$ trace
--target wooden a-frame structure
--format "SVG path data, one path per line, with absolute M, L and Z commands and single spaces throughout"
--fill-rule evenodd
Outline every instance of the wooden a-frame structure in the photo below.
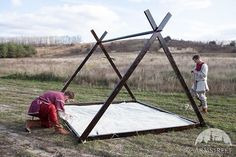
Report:
M 148 51 L 153 42 L 158 38 L 160 45 L 163 49 L 178 79 L 182 86 L 184 91 L 188 98 L 198 118 L 198 122 L 191 120 L 189 120 L 195 123 L 192 125 L 182 127 L 166 128 L 150 130 L 138 131 L 119 134 L 116 134 L 116 137 L 122 137 L 137 134 L 149 132 L 155 132 L 159 133 L 171 130 L 181 130 L 195 127 L 200 126 L 205 126 L 205 122 L 187 86 L 183 77 L 180 72 L 172 55 L 164 39 L 161 34 L 161 32 L 169 20 L 172 14 L 168 13 L 167 14 L 158 26 L 156 24 L 149 10 L 144 11 L 144 12 L 152 28 L 152 31 L 150 31 L 129 35 L 107 40 L 103 40 L 108 32 L 105 31 L 100 38 L 97 35 L 94 30 L 90 30 L 92 34 L 96 40 L 96 42 L 82 62 L 70 78 L 66 83 L 61 91 L 64 92 L 75 77 L 85 64 L 96 49 L 99 46 L 111 65 L 114 70 L 118 76 L 120 80 L 115 87 L 105 102 L 102 102 L 102 106 L 84 131 L 80 137 L 78 137 L 81 142 L 85 142 L 92 130 L 106 111 L 122 88 L 124 86 L 128 92 L 131 97 L 133 102 L 138 102 L 135 97 L 126 83 L 129 78 L 145 55 Z M 148 34 L 152 34 L 151 36 L 144 45 L 142 49 L 136 58 L 123 76 L 121 74 L 114 63 L 104 46 L 103 43 L 134 37 L 139 36 L 146 35 Z M 111 134 L 100 136 L 93 138 L 109 138 L 115 136 Z M 76 104 L 78 105 L 82 105 L 101 104 L 101 101 L 96 103 L 90 103 Z M 143 103 L 139 102 L 144 105 L 160 110 L 164 112 L 169 112 L 159 108 L 153 107 Z M 70 128 L 70 130 L 74 130 Z

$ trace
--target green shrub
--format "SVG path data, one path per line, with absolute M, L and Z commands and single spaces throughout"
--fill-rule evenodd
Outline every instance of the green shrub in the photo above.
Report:
M 6 58 L 8 53 L 8 46 L 5 44 L 0 44 L 0 58 Z
M 46 81 L 64 81 L 65 79 L 65 78 L 57 76 L 56 77 L 53 73 L 49 72 L 41 72 L 43 73 L 36 74 L 20 73 L 14 73 L 7 76 L 3 76 L 0 78 L 7 79 L 14 79 L 27 80 L 31 80 Z
M 1 44 L 0 45 L 0 58 L 14 58 L 25 57 L 29 57 L 37 53 L 36 52 L 36 51 L 34 47 L 30 45 L 17 44 L 13 43 L 3 43 Z
M 36 54 L 36 50 L 33 46 L 29 45 L 24 45 L 24 49 L 26 50 L 26 57 L 28 57 L 32 55 L 35 55 Z

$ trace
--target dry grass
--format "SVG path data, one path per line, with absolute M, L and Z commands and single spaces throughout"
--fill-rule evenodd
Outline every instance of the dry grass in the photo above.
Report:
M 129 80 L 129 84 L 133 87 L 140 89 L 145 89 L 166 92 L 172 92 L 181 91 L 182 89 L 165 55 L 153 53 L 149 53 L 144 58 Z M 65 78 L 65 81 L 72 74 L 82 61 L 86 55 L 78 55 L 76 56 L 57 58 L 35 58 L 13 59 L 1 59 L 0 74 L 1 76 L 16 73 L 22 73 L 32 75 L 43 73 L 51 73 L 56 76 Z M 228 54 L 218 54 L 214 56 L 206 54 L 204 54 L 203 59 L 209 66 L 209 84 L 211 93 L 218 94 L 224 94 L 235 93 L 236 89 L 236 71 L 232 69 L 236 69 L 236 58 L 232 57 Z M 113 87 L 118 82 L 118 78 L 104 55 L 100 53 L 96 53 L 89 59 L 74 81 L 80 84 L 97 85 L 103 85 Z M 193 54 L 174 54 L 174 57 L 189 87 L 191 86 L 192 78 L 190 70 L 195 66 L 191 59 Z M 124 74 L 129 66 L 137 55 L 137 53 L 112 53 L 110 54 L 121 73 Z

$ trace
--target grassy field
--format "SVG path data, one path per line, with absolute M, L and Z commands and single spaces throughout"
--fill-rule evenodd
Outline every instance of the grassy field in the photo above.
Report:
M 87 156 L 190 156 L 236 156 L 232 153 L 224 153 L 217 151 L 204 151 L 198 150 L 194 143 L 198 135 L 204 130 L 208 128 L 216 128 L 221 129 L 229 135 L 234 145 L 236 144 L 236 127 L 235 123 L 236 119 L 236 99 L 235 95 L 236 89 L 236 61 L 235 54 L 210 54 L 204 53 L 203 60 L 207 62 L 209 66 L 208 82 L 210 87 L 210 91 L 208 95 L 209 114 L 203 115 L 208 127 L 201 128 L 197 128 L 180 132 L 170 132 L 156 135 L 150 134 L 117 139 L 90 141 L 85 144 L 79 144 L 74 135 L 66 136 L 57 135 L 53 134 L 53 129 L 34 130 L 32 134 L 27 134 L 24 130 L 24 123 L 26 119 L 31 118 L 26 115 L 28 107 L 32 100 L 43 92 L 49 90 L 60 90 L 67 79 L 74 71 L 82 61 L 85 55 L 65 56 L 59 58 L 55 55 L 42 58 L 2 59 L 0 61 L 0 156 Z M 160 53 L 148 53 L 129 80 L 128 84 L 130 85 L 137 99 L 189 118 L 197 120 L 195 115 L 184 93 L 178 81 L 175 76 L 166 56 Z M 69 88 L 75 92 L 77 101 L 82 102 L 105 101 L 111 91 L 118 81 L 117 77 L 102 53 L 97 53 L 90 58 L 88 62 L 75 79 L 73 84 Z M 194 66 L 191 53 L 189 54 L 173 53 L 174 57 L 187 84 L 190 88 L 192 81 L 192 77 L 190 71 Z M 110 53 L 119 70 L 123 74 L 137 55 L 137 52 L 131 53 Z M 122 90 L 116 100 L 129 100 L 126 90 Z M 236 150 L 235 146 L 226 149 L 231 151 Z M 207 145 L 214 148 L 214 144 Z
M 170 132 L 156 135 L 152 134 L 143 135 L 117 139 L 113 139 L 90 141 L 84 144 L 79 144 L 75 137 L 71 135 L 67 136 L 57 135 L 53 134 L 53 129 L 34 130 L 30 135 L 23 131 L 25 120 L 29 118 L 26 115 L 28 107 L 32 100 L 44 91 L 51 90 L 59 90 L 63 87 L 63 82 L 22 80 L 8 79 L 0 79 L 0 156 L 48 156 L 83 156 L 87 157 L 94 156 L 182 156 L 228 156 L 236 156 L 233 153 L 225 154 L 214 151 L 199 151 L 196 147 L 194 143 L 197 137 L 203 130 L 207 129 L 207 127 L 188 130 L 177 132 Z M 235 123 L 236 119 L 236 95 L 232 94 L 223 96 L 217 95 L 211 95 L 208 97 L 209 107 L 209 114 L 203 115 L 209 127 L 212 127 L 224 130 L 230 137 L 234 146 L 236 143 L 236 127 Z M 167 93 L 142 90 L 134 88 L 134 93 L 138 100 L 144 101 L 185 116 L 195 119 L 194 113 L 191 109 L 186 108 L 188 101 L 183 92 L 171 92 Z M 107 87 L 95 86 L 88 86 L 73 84 L 68 88 L 76 92 L 76 100 L 80 102 L 103 101 L 106 99 L 112 89 Z M 122 91 L 118 96 L 117 100 L 127 100 L 128 98 L 126 91 Z M 236 146 L 227 149 L 234 151 Z
M 72 74 L 82 61 L 86 55 L 77 55 L 75 56 L 70 56 L 58 58 L 34 58 L 12 59 L 1 59 L 0 66 L 0 76 L 8 76 L 12 77 L 12 74 L 17 74 L 17 77 L 22 77 L 26 76 L 32 78 L 45 76 L 47 81 L 51 77 L 64 81 Z M 135 88 L 147 90 L 151 90 L 161 92 L 180 92 L 182 89 L 168 61 L 166 56 L 160 53 L 148 53 L 134 72 L 128 81 L 129 85 Z M 208 81 L 211 94 L 225 94 L 223 95 L 231 94 L 236 92 L 236 71 L 232 69 L 236 69 L 236 57 L 232 54 L 203 54 L 202 57 L 209 67 Z M 102 85 L 108 87 L 113 87 L 118 82 L 118 78 L 103 54 L 99 53 L 95 53 L 88 61 L 75 79 L 76 83 L 90 86 L 97 85 Z M 180 70 L 189 87 L 191 86 L 193 79 L 190 71 L 194 68 L 194 64 L 192 60 L 192 54 L 182 54 L 174 53 L 173 55 Z M 110 53 L 115 63 L 122 74 L 124 74 L 134 59 L 137 55 L 137 51 L 133 53 Z

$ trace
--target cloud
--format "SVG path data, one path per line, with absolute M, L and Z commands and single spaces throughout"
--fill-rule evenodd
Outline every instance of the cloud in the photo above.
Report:
M 144 4 L 137 2 L 147 1 L 145 0 L 132 0 L 138 3 L 131 7 L 125 6 L 117 2 L 117 5 L 107 4 L 93 4 L 91 1 L 87 3 L 81 1 L 71 0 L 59 0 L 64 3 L 56 3 L 53 5 L 44 6 L 29 12 L 28 13 L 26 8 L 24 11 L 18 10 L 14 8 L 14 10 L 1 12 L 0 17 L 0 36 L 26 36 L 71 35 L 80 35 L 83 42 L 91 42 L 95 40 L 90 32 L 93 28 L 99 37 L 105 30 L 109 32 L 105 39 L 151 30 L 151 28 L 145 16 L 140 8 L 134 6 L 140 6 L 140 3 L 144 8 Z M 166 13 L 165 9 L 171 12 L 173 16 L 164 30 L 163 33 L 174 38 L 179 38 L 189 40 L 216 40 L 235 39 L 236 27 L 233 20 L 228 19 L 227 13 L 228 15 L 234 14 L 229 11 L 220 13 L 224 18 L 219 24 L 219 13 L 214 14 L 214 6 L 208 9 L 202 9 L 212 6 L 212 0 L 161 0 L 157 2 L 153 0 L 147 0 L 148 1 L 147 5 L 154 4 L 149 8 L 158 25 Z M 23 0 L 18 1 L 22 4 Z
M 138 3 L 143 3 L 151 1 L 152 0 L 129 0 L 127 1 Z
M 226 40 L 236 40 L 236 24 L 230 23 L 232 24 L 222 25 L 215 25 L 210 23 L 200 22 L 202 21 L 188 20 L 183 24 L 189 26 L 185 28 L 184 31 L 179 32 L 175 30 L 169 34 L 175 34 L 175 38 L 176 36 L 178 39 L 193 40 L 198 41 L 202 41 L 219 40 L 217 41 Z
M 199 38 L 199 39 L 212 40 L 236 40 L 236 24 L 229 24 L 227 25 L 221 25 L 217 26 L 213 25 L 206 27 L 205 28 L 204 32 L 202 34 Z
M 22 4 L 22 0 L 11 0 L 11 4 L 14 6 L 21 6 Z
M 200 9 L 207 8 L 212 5 L 212 1 L 210 0 L 161 0 L 160 2 L 163 4 L 170 6 L 172 6 L 174 8 L 178 9 L 180 6 L 180 8 L 191 9 L 189 10 L 194 9 Z
M 82 36 L 82 40 L 88 41 L 87 36 L 91 36 L 89 31 L 94 28 L 97 32 L 101 33 L 106 30 L 112 29 L 113 30 L 120 30 L 122 27 L 122 23 L 119 16 L 114 12 L 110 9 L 104 6 L 98 5 L 73 5 L 63 4 L 65 5 L 51 6 L 44 7 L 32 13 L 23 13 L 19 14 L 17 13 L 11 12 L 0 14 L 0 27 L 2 31 L 0 32 L 0 36 L 8 35 L 9 36 L 19 36 L 23 35 L 27 36 L 58 35 L 78 35 Z M 3 18 L 7 16 L 9 18 Z

